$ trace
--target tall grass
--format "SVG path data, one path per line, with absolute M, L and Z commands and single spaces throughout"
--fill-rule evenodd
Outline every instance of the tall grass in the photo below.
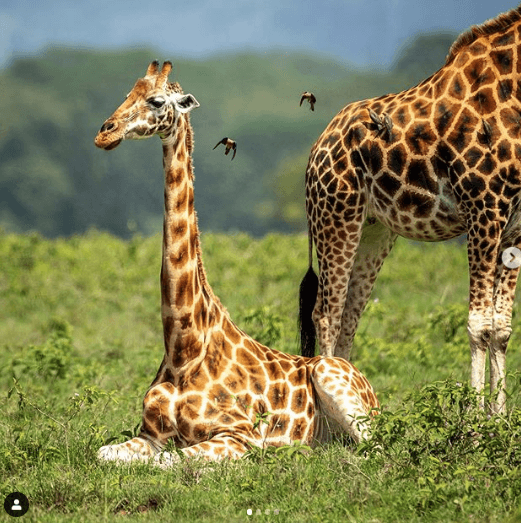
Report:
M 310 451 L 302 446 L 252 451 L 242 460 L 208 465 L 197 461 L 184 461 L 166 472 L 141 464 L 119 466 L 96 461 L 96 450 L 108 441 L 122 441 L 139 431 L 142 398 L 162 359 L 159 282 L 160 237 L 122 240 L 94 231 L 84 236 L 50 241 L 37 236 L 0 235 L 0 345 L 0 494 L 23 491 L 32 504 L 25 521 L 239 521 L 367 522 L 416 521 L 521 521 L 521 385 L 519 344 L 521 328 L 515 315 L 508 359 L 508 414 L 491 418 L 475 408 L 476 398 L 468 384 L 470 357 L 466 334 L 467 276 L 465 247 L 454 244 L 412 245 L 400 240 L 383 268 L 355 341 L 353 360 L 372 383 L 384 407 L 374 424 L 372 440 L 357 447 L 342 440 Z M 303 236 L 271 235 L 257 241 L 245 235 L 206 234 L 202 239 L 204 259 L 211 285 L 242 329 L 276 349 L 297 353 L 297 288 L 307 266 L 307 239 Z

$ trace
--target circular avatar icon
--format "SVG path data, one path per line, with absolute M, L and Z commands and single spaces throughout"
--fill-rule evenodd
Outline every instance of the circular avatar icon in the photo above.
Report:
M 4 503 L 4 508 L 8 515 L 14 517 L 18 517 L 22 516 L 28 512 L 29 506 L 29 502 L 27 497 L 23 494 L 19 492 L 13 492 L 6 497 Z

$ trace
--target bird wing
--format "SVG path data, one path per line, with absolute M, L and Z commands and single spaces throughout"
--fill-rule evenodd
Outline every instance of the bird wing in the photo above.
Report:
M 215 149 L 218 145 L 222 144 L 226 144 L 227 140 L 227 138 L 223 138 L 222 140 L 217 143 L 213 149 Z

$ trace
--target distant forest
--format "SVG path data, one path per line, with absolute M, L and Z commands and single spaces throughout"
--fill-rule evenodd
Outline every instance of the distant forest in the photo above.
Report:
M 201 230 L 244 231 L 256 236 L 272 231 L 292 232 L 305 229 L 304 196 L 304 174 L 310 148 L 332 117 L 349 102 L 401 90 L 417 83 L 440 68 L 455 36 L 448 34 L 420 35 L 401 50 L 390 71 L 359 69 L 322 56 L 281 51 L 219 55 L 205 60 L 189 60 L 158 56 L 151 50 L 104 52 L 50 48 L 38 56 L 19 58 L 1 72 L 0 125 L 0 230 L 16 232 L 37 231 L 47 237 L 80 234 L 93 227 L 125 238 L 137 233 L 148 235 L 161 230 L 163 189 L 161 150 L 158 139 L 123 144 L 110 153 L 94 148 L 93 139 L 104 120 L 111 115 L 152 59 L 170 59 L 175 64 L 170 79 L 179 81 L 185 91 L 194 94 L 201 106 L 192 113 L 191 120 L 195 135 L 194 157 L 196 202 Z M 226 135 L 237 141 L 237 155 L 233 161 L 213 146 Z M 311 112 L 307 103 L 299 107 L 300 95 L 306 89 L 317 96 L 315 111 Z

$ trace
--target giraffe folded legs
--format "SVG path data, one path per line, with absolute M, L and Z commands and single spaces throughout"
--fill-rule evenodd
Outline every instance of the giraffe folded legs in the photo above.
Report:
M 239 440 L 238 438 L 230 436 L 225 436 L 219 437 L 217 436 L 207 441 L 185 448 L 179 450 L 187 457 L 201 457 L 209 461 L 219 461 L 226 458 L 233 459 L 237 459 L 244 455 L 249 449 L 247 443 Z M 155 456 L 153 464 L 165 469 L 180 461 L 180 455 L 168 452 L 161 452 Z
M 99 450 L 98 455 L 99 459 L 106 461 L 128 462 L 137 461 L 148 461 L 153 458 L 152 464 L 163 468 L 167 468 L 180 461 L 181 457 L 176 453 L 162 451 L 151 442 L 144 434 L 139 434 L 141 435 L 121 444 L 104 446 Z M 249 448 L 247 444 L 234 437 L 226 436 L 221 437 L 215 437 L 210 440 L 188 447 L 178 450 L 187 457 L 195 457 L 200 456 L 209 461 L 216 461 L 227 458 L 236 459 L 241 457 Z
M 350 363 L 340 358 L 321 358 L 314 367 L 311 378 L 318 398 L 318 408 L 320 413 L 350 435 L 357 444 L 362 439 L 367 439 L 369 435 L 368 416 L 372 409 L 377 409 L 379 404 L 371 386 L 365 377 Z
M 291 425 L 294 429 L 290 437 L 282 433 L 289 424 L 289 408 L 279 413 L 272 413 L 269 427 L 256 428 L 253 418 L 242 417 L 242 422 L 226 426 L 221 423 L 214 433 L 208 432 L 202 441 L 195 439 L 186 416 L 192 417 L 193 427 L 204 427 L 210 423 L 208 419 L 204 420 L 201 411 L 186 409 L 190 401 L 177 397 L 174 386 L 167 382 L 158 384 L 150 388 L 145 397 L 142 429 L 139 436 L 120 444 L 103 446 L 97 454 L 101 460 L 123 462 L 146 461 L 163 468 L 167 468 L 180 461 L 183 455 L 187 457 L 201 457 L 209 461 L 241 458 L 252 446 L 263 447 L 272 444 L 288 444 L 298 439 L 309 444 L 314 441 L 327 442 L 336 431 L 351 435 L 355 442 L 367 438 L 369 433 L 368 414 L 380 407 L 370 383 L 352 364 L 340 358 L 330 358 L 316 357 L 305 361 L 294 374 L 305 374 L 311 381 L 306 388 L 309 394 L 309 404 L 306 400 L 304 392 L 294 397 L 292 402 L 299 405 L 302 415 Z M 215 407 L 209 405 L 208 409 L 217 411 L 215 419 L 232 418 L 232 411 L 227 407 L 219 413 Z M 171 437 L 179 449 L 177 453 L 162 450 Z M 272 391 L 267 391 L 267 398 L 276 394 Z M 278 398 L 280 389 L 274 388 Z M 305 414 L 311 409 L 308 420 Z M 308 364 L 309 370 L 303 371 Z M 229 402 L 237 405 L 241 402 Z
M 173 398 L 174 388 L 171 383 L 166 382 L 151 387 L 145 396 L 143 403 L 143 421 L 140 434 L 136 437 L 121 444 L 104 446 L 98 452 L 98 457 L 103 460 L 126 462 L 137 460 L 147 461 L 161 451 L 168 439 L 176 433 L 173 417 Z
M 101 447 L 98 452 L 98 459 L 105 461 L 131 462 L 134 461 L 147 461 L 157 454 L 160 450 L 153 443 L 153 442 L 144 435 L 140 434 L 139 436 L 120 444 L 114 445 L 109 445 Z

